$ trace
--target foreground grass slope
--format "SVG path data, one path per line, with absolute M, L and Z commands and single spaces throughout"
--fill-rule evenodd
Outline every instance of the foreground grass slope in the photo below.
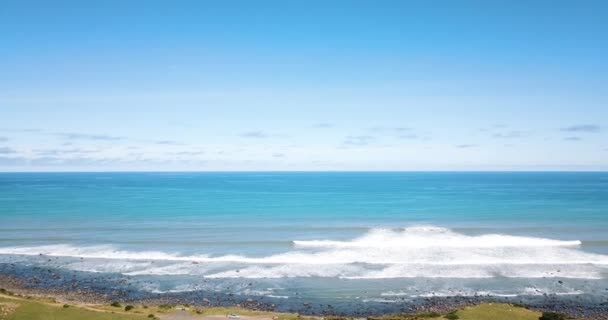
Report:
M 64 305 L 49 302 L 45 302 L 28 299 L 2 296 L 0 294 L 0 319 L 5 320 L 98 320 L 141 320 L 148 319 L 147 316 L 134 314 L 122 314 L 100 311 L 77 306 L 72 306 L 64 307 Z
M 264 312 L 251 311 L 237 308 L 213 308 L 197 309 L 184 307 L 176 308 L 172 306 L 152 306 L 148 307 L 136 306 L 126 312 L 123 306 L 69 306 L 55 302 L 51 300 L 34 299 L 11 295 L 0 294 L 0 320 L 7 320 L 124 320 L 179 319 L 206 320 L 225 319 L 225 314 L 236 313 L 242 316 L 244 320 L 257 320 L 276 319 L 280 320 L 313 319 L 313 318 L 301 318 L 295 314 Z M 464 308 L 448 315 L 430 314 L 408 315 L 392 315 L 372 318 L 378 320 L 412 320 L 416 319 L 435 320 L 455 319 L 468 320 L 538 320 L 542 313 L 507 304 L 493 303 L 487 303 L 476 306 Z M 335 317 L 335 319 L 348 319 Z
M 510 304 L 496 303 L 486 303 L 475 306 L 467 307 L 451 313 L 442 315 L 431 313 L 408 315 L 410 314 L 401 314 L 384 316 L 377 318 L 373 318 L 370 320 L 448 320 L 452 319 L 456 320 L 538 320 L 542 313 L 535 311 L 520 307 L 517 307 Z
M 471 320 L 509 320 L 513 319 L 522 320 L 538 320 L 542 313 L 506 304 L 487 303 L 472 307 L 465 308 L 456 312 L 460 319 Z

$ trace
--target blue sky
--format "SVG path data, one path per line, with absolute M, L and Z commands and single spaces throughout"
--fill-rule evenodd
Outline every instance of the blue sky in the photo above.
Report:
M 350 1 L 1 1 L 0 12 L 0 171 L 206 170 L 608 170 L 608 3 L 599 1 Z

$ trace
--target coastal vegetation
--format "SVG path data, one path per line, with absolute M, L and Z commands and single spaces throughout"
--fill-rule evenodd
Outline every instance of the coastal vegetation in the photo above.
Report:
M 541 320 L 564 320 L 568 318 L 563 314 L 554 312 L 553 312 L 543 312 L 542 316 L 538 319 Z
M 91 320 L 142 320 L 147 318 L 141 315 L 117 313 L 108 312 L 85 306 L 70 305 L 31 298 L 30 299 L 16 295 L 0 294 L 0 319 L 4 320 L 80 320 L 84 319 Z
M 78 319 L 97 320 L 145 320 L 182 319 L 203 320 L 220 319 L 229 314 L 237 314 L 248 320 L 308 320 L 323 319 L 319 317 L 308 317 L 290 313 L 280 313 L 250 310 L 239 308 L 222 307 L 200 308 L 190 306 L 170 305 L 166 304 L 154 306 L 150 305 L 126 305 L 124 309 L 115 307 L 122 305 L 117 302 L 106 305 L 88 305 L 75 303 L 67 304 L 47 298 L 35 298 L 28 296 L 23 296 L 4 290 L 0 293 L 0 320 L 43 320 L 47 319 L 62 320 L 74 320 Z M 414 314 L 401 314 L 372 317 L 368 317 L 369 320 L 497 320 L 561 320 L 566 319 L 562 314 L 547 312 L 543 313 L 518 306 L 501 303 L 484 303 L 474 306 L 465 307 L 447 314 L 441 314 L 433 312 Z M 325 320 L 352 320 L 347 317 L 324 317 Z

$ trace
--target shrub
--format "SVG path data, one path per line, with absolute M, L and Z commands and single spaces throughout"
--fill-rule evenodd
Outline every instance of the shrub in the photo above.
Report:
M 160 304 L 158 307 L 158 308 L 163 309 L 171 309 L 173 306 L 169 304 Z
M 446 315 L 445 318 L 451 320 L 455 320 L 459 319 L 459 316 L 457 314 L 453 313 L 450 313 Z
M 566 318 L 567 317 L 563 314 L 554 312 L 543 312 L 539 320 L 565 320 Z
M 432 312 L 425 312 L 416 314 L 416 316 L 426 318 L 431 318 L 440 317 L 441 315 L 440 313 L 431 311 Z
M 154 314 L 150 314 L 149 313 L 148 318 L 155 318 L 155 315 Z
M 63 307 L 64 308 L 69 308 L 69 305 L 68 304 L 64 304 Z
M 124 310 L 127 311 L 129 311 L 135 308 L 133 305 L 126 305 Z
M 120 303 L 115 301 L 116 302 L 112 302 L 111 305 L 113 307 L 121 307 L 121 304 Z

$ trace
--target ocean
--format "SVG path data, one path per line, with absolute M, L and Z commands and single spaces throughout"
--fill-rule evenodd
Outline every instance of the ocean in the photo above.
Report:
M 92 277 L 103 275 L 127 279 L 132 290 L 152 293 L 211 292 L 263 297 L 275 301 L 348 301 L 356 303 L 391 303 L 426 297 L 473 296 L 531 298 L 542 296 L 583 298 L 593 302 L 608 298 L 608 173 L 602 172 L 267 172 L 159 173 L 0 173 L 0 273 L 17 268 L 50 268 Z

